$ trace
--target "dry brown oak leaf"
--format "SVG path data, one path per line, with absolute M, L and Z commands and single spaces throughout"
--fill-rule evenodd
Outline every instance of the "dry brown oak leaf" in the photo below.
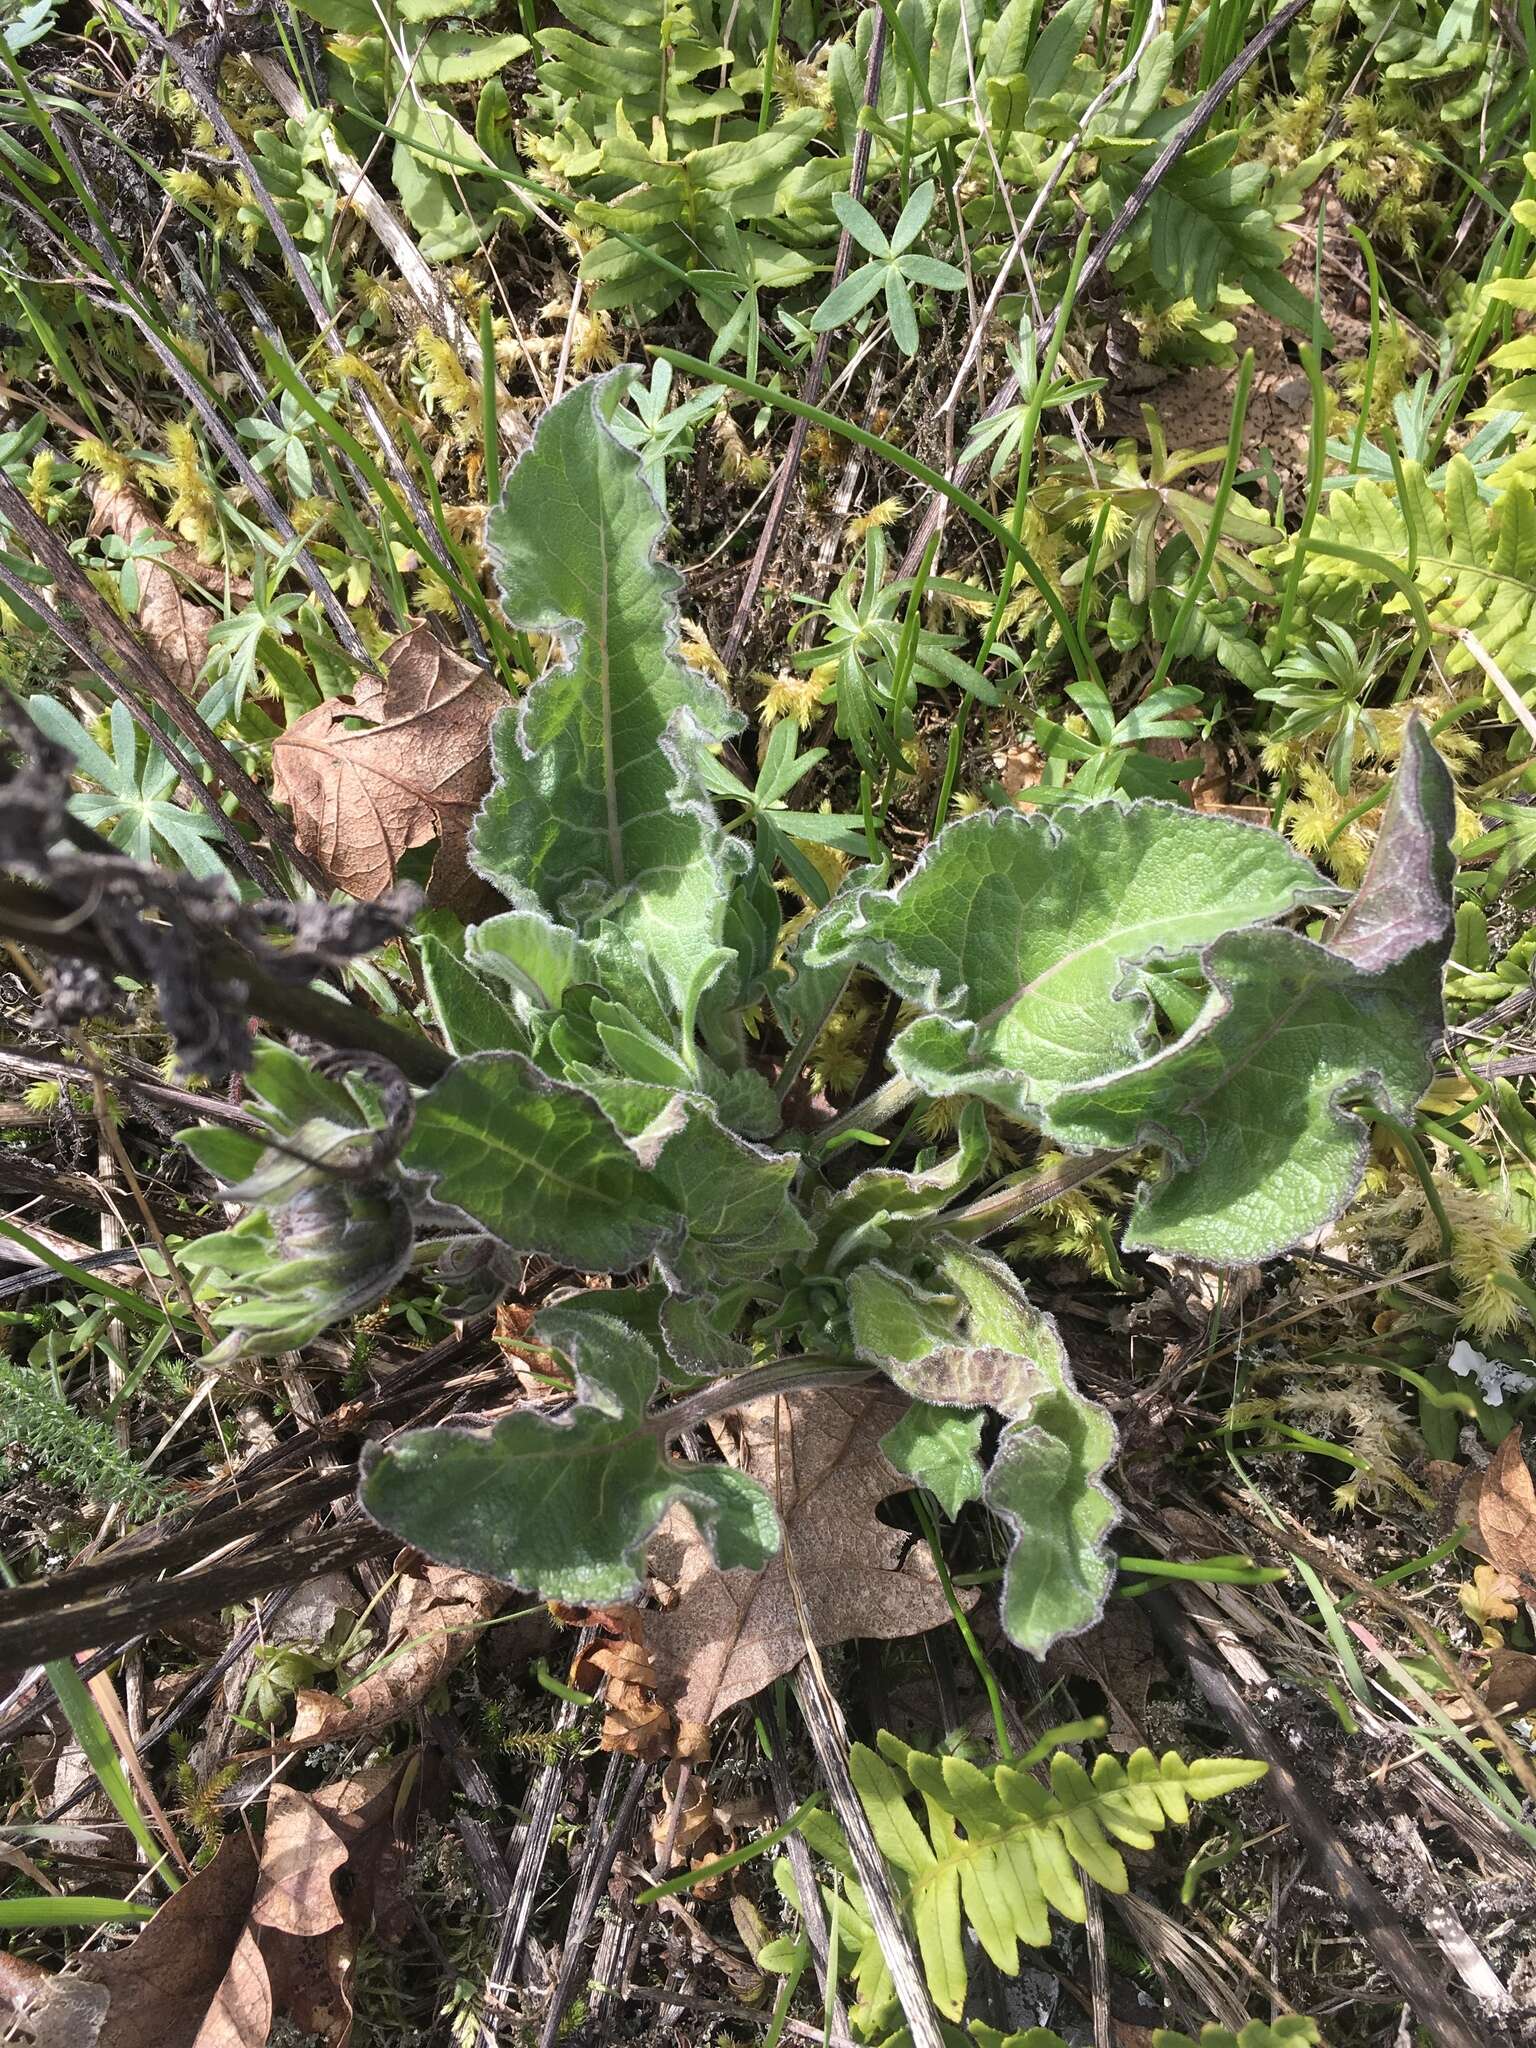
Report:
M 1506 1435 L 1483 1474 L 1477 1496 L 1477 1529 L 1489 1560 L 1518 1588 L 1521 1599 L 1536 1604 L 1536 1488 L 1522 1450 L 1520 1428 L 1514 1428 Z
M 296 1715 L 292 1746 L 358 1738 L 411 1714 L 431 1692 L 473 1649 L 484 1626 L 510 1598 L 506 1585 L 448 1566 L 427 1564 L 420 1576 L 404 1578 L 391 1615 L 389 1642 L 377 1669 L 371 1670 L 343 1696 L 303 1687 L 295 1693 Z
M 433 905 L 472 913 L 486 905 L 488 892 L 468 864 L 468 836 L 475 811 L 491 783 L 489 732 L 494 716 L 509 702 L 505 690 L 481 669 L 441 645 L 427 626 L 420 626 L 394 643 L 383 656 L 384 677 L 363 676 L 351 699 L 332 699 L 299 717 L 272 746 L 275 793 L 292 811 L 296 841 L 336 886 L 363 900 L 375 900 L 392 886 L 402 855 L 434 838 L 439 842 L 426 894 Z
M 131 486 L 114 487 L 102 481 L 93 488 L 90 530 L 94 536 L 110 532 L 130 544 L 147 532 L 153 540 L 170 543 L 167 551 L 154 558 L 142 557 L 135 563 L 140 597 L 135 622 L 167 678 L 189 696 L 196 698 L 199 674 L 207 657 L 210 633 L 220 614 L 190 597 L 184 585 L 189 581 L 220 597 L 225 589 L 225 571 L 203 564 L 189 547 L 171 540 L 139 492 Z M 231 597 L 250 597 L 250 583 L 243 577 L 229 578 Z
M 1083 1635 L 1058 1643 L 1047 1657 L 1047 1677 L 1078 1676 L 1091 1680 L 1104 1694 L 1109 1711 L 1109 1740 L 1111 1747 L 1126 1754 L 1146 1743 L 1144 1728 L 1150 1684 L 1168 1675 L 1155 1645 L 1150 1622 L 1137 1602 L 1123 1601 L 1111 1605 L 1100 1622 Z
M 265 2048 L 276 2015 L 285 2015 L 328 2048 L 347 2048 L 352 2030 L 351 1987 L 359 1939 L 370 1922 L 383 1938 L 398 1937 L 403 1925 L 398 1899 L 401 1856 L 393 1825 L 403 1760 L 397 1757 L 307 1796 L 281 1784 L 271 1790 L 260 1857 L 244 1830 L 229 1835 L 212 1861 L 165 1902 L 129 1947 L 91 1958 L 68 1977 L 0 1969 L 0 2014 L 8 2008 L 39 2048 Z M 344 1872 L 345 1892 L 338 1898 L 336 1879 Z
M 950 1616 L 928 1549 L 877 1519 L 878 1503 L 912 1486 L 882 1455 L 878 1444 L 910 1404 L 886 1390 L 810 1391 L 751 1404 L 734 1413 L 730 1451 L 740 1468 L 759 1479 L 775 1497 L 783 1524 L 783 1549 L 763 1571 L 718 1569 L 685 1510 L 670 1511 L 651 1546 L 650 1571 L 677 1591 L 675 1605 L 642 1618 L 659 1692 L 681 1721 L 704 1724 L 793 1669 L 807 1649 L 790 1577 L 791 1562 L 817 1647 L 859 1637 L 893 1639 L 923 1633 Z
M 217 616 L 209 608 L 187 598 L 164 556 L 154 560 L 140 557 L 135 566 L 140 591 L 136 623 L 167 678 L 189 696 L 195 696 L 197 679 L 207 656 L 210 632 Z M 154 540 L 166 539 L 142 497 L 130 485 L 115 489 L 100 482 L 94 489 L 91 534 L 111 533 L 130 544 L 146 531 Z
M 1482 1690 L 1488 1705 L 1497 1715 L 1518 1717 L 1528 1714 L 1536 1707 L 1536 1656 L 1499 1646 L 1492 1651 L 1489 1672 Z

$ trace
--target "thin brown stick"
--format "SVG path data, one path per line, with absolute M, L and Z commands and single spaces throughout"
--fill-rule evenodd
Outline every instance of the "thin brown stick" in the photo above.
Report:
M 868 1913 L 915 2048 L 943 2048 L 942 2033 L 909 1932 L 902 1921 L 892 1884 L 869 1821 L 852 1780 L 847 1759 L 848 1738 L 840 1710 L 807 1633 L 808 1652 L 792 1679 L 793 1690 L 858 1874 Z
M 1263 1788 L 1289 1820 L 1308 1849 L 1319 1874 L 1383 1969 L 1440 2048 L 1486 2048 L 1486 2042 L 1469 2026 L 1408 1939 L 1402 1925 L 1341 1840 L 1314 1795 L 1293 1769 L 1290 1751 L 1269 1730 L 1220 1667 L 1180 1600 L 1155 1594 L 1149 1602 L 1160 1623 L 1177 1642 L 1199 1689 L 1231 1730 L 1242 1751 L 1270 1767 Z
M 252 1014 L 301 1032 L 339 1050 L 361 1050 L 379 1053 L 418 1086 L 429 1087 L 450 1069 L 450 1056 L 423 1035 L 402 1028 L 354 1003 L 335 998 L 307 983 L 279 981 L 233 941 L 211 941 L 204 962 L 207 971 L 219 979 L 237 980 L 246 991 Z M 58 956 L 81 959 L 115 973 L 119 965 L 105 943 L 83 923 L 70 925 L 71 908 L 43 889 L 12 876 L 0 875 L 0 933 L 17 938 L 30 949 Z
M 322 1531 L 298 1533 L 241 1557 L 226 1559 L 177 1579 L 86 1597 L 14 1620 L 0 1620 L 0 1666 L 44 1661 L 152 1632 L 167 1623 L 208 1613 L 323 1571 L 341 1570 L 366 1558 L 397 1551 L 399 1542 L 377 1526 L 357 1520 Z
M 95 1116 L 101 1138 L 123 1178 L 125 1187 L 177 1293 L 210 1350 L 216 1346 L 218 1340 L 208 1316 L 196 1300 L 169 1247 L 164 1234 L 147 1201 L 141 1184 L 117 1128 L 104 1073 L 98 1062 L 87 1053 L 87 1069 L 91 1083 Z M 157 1279 L 145 1270 L 147 1278 L 164 1306 Z

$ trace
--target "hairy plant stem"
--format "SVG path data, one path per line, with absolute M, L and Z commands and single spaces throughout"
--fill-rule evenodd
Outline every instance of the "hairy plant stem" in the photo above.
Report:
M 1001 1231 L 1132 1155 L 1131 1150 L 1104 1150 L 1069 1156 L 1050 1168 L 1032 1171 L 995 1187 L 985 1195 L 945 1215 L 940 1221 L 946 1232 L 974 1242 Z
M 831 1387 L 856 1387 L 875 1377 L 874 1369 L 853 1360 L 812 1353 L 778 1359 L 702 1388 L 646 1420 L 643 1428 L 668 1440 L 713 1417 L 751 1402 L 785 1394 Z
M 237 943 L 213 940 L 209 945 L 208 967 L 217 979 L 239 981 L 247 991 L 252 1014 L 289 1027 L 340 1050 L 371 1051 L 388 1060 L 418 1086 L 429 1087 L 450 1070 L 451 1057 L 424 1035 L 403 1028 L 353 1002 L 334 997 L 307 983 L 285 982 L 263 970 Z M 0 876 L 0 934 L 33 951 L 84 960 L 115 975 L 121 967 L 107 946 L 67 904 L 44 889 L 11 876 Z

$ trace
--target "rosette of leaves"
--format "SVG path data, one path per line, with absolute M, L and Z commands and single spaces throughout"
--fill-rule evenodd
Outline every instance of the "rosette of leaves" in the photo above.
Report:
M 763 128 L 748 95 L 761 95 L 761 74 L 739 53 L 767 37 L 754 8 L 732 13 L 735 51 L 724 46 L 708 0 L 636 0 L 591 7 L 578 0 L 540 34 L 537 86 L 522 133 L 528 150 L 578 194 L 577 221 L 593 240 L 580 266 L 592 305 L 654 319 L 689 289 L 728 352 L 752 352 L 758 290 L 784 290 L 811 279 L 818 265 L 810 250 L 835 232 L 830 194 L 847 176 L 846 162 L 811 149 L 825 122 L 820 109 L 798 105 Z
M 664 521 L 635 456 L 608 431 L 623 377 L 583 385 L 547 413 L 491 516 L 487 535 L 508 620 L 565 650 L 493 730 L 494 781 L 472 833 L 472 860 L 509 908 L 466 932 L 441 917 L 420 941 L 427 988 L 450 1063 L 415 1101 L 408 1137 L 370 1160 L 369 1196 L 404 1205 L 422 1258 L 436 1237 L 493 1247 L 502 1274 L 536 1254 L 570 1274 L 616 1277 L 541 1314 L 530 1337 L 547 1359 L 551 1401 L 509 1415 L 491 1431 L 410 1431 L 375 1451 L 361 1486 L 365 1509 L 424 1552 L 556 1598 L 614 1599 L 638 1582 L 648 1537 L 671 1502 L 686 1502 L 726 1566 L 764 1558 L 775 1542 L 772 1504 L 745 1475 L 673 1456 L 671 1439 L 705 1414 L 786 1390 L 885 1375 L 914 1403 L 884 1441 L 889 1458 L 956 1514 L 978 1502 L 1007 1532 L 1004 1624 L 1033 1653 L 1095 1620 L 1109 1584 L 1111 1424 L 1074 1386 L 1063 1343 L 1014 1270 L 979 1247 L 1041 1200 L 1028 1175 L 989 1186 L 984 1106 L 992 1103 L 1066 1148 L 1157 1160 L 1126 1227 L 1129 1243 L 1246 1263 L 1293 1244 L 1334 1217 L 1360 1181 L 1367 1138 L 1352 1097 L 1406 1115 L 1427 1081 L 1449 934 L 1449 778 L 1414 727 L 1364 886 L 1330 925 L 1340 894 L 1276 834 L 1151 799 L 977 815 L 945 830 L 903 879 L 857 870 L 783 954 L 775 838 L 728 832 L 713 805 L 717 749 L 741 726 L 722 690 L 679 658 L 675 575 L 655 558 Z M 854 971 L 881 979 L 912 1011 L 891 1049 L 892 1076 L 858 1111 L 872 1129 L 937 1095 L 966 1101 L 951 1144 L 918 1154 L 897 1147 L 850 1179 L 840 1130 L 787 1125 L 783 1106 Z M 251 1256 L 238 1273 L 251 1346 L 279 1341 L 258 1310 L 292 1283 Z M 256 1242 L 276 1199 L 244 1156 L 230 1162 L 256 1209 L 234 1234 Z M 358 1264 L 357 1292 L 382 1292 L 397 1272 L 380 1240 Z

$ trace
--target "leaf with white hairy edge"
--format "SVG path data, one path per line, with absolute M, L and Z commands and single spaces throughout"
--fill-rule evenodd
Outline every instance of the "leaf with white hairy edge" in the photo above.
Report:
M 817 1271 L 845 1270 L 855 1258 L 866 1258 L 897 1240 L 925 1232 L 929 1222 L 973 1182 L 986 1163 L 991 1143 L 981 1103 L 969 1100 L 962 1105 L 956 1128 L 954 1151 L 918 1173 L 879 1165 L 860 1173 L 844 1187 L 821 1189 L 812 1203 L 811 1220 L 818 1240 Z
M 671 1505 L 685 1506 L 721 1568 L 760 1570 L 778 1553 L 779 1519 L 770 1496 L 752 1478 L 729 1467 L 684 1463 L 667 1457 L 661 1434 L 644 1419 L 661 1377 L 656 1351 L 642 1334 L 601 1311 L 598 1296 L 546 1309 L 535 1326 L 536 1337 L 571 1360 L 578 1403 L 559 1418 L 520 1408 L 486 1434 L 445 1426 L 409 1431 L 365 1452 L 359 1498 L 364 1510 L 389 1531 L 433 1559 L 519 1586 L 544 1598 L 598 1605 L 630 1597 L 639 1586 L 647 1542 Z
M 622 1272 L 640 1263 L 679 1232 L 679 1212 L 596 1101 L 586 1091 L 552 1079 L 518 1053 L 488 1053 L 460 1059 L 420 1100 L 402 1163 L 408 1172 L 430 1176 L 436 1198 L 518 1252 L 539 1252 L 584 1271 Z
M 1167 1170 L 1143 1189 L 1125 1234 L 1125 1244 L 1225 1264 L 1250 1264 L 1275 1256 L 1339 1216 L 1358 1190 L 1368 1151 L 1368 1125 L 1341 1105 L 1350 1094 L 1370 1100 L 1390 1114 L 1407 1117 L 1432 1076 L 1431 1048 L 1443 1027 L 1441 981 L 1453 934 L 1451 892 L 1454 803 L 1450 777 L 1418 723 L 1411 725 L 1367 875 L 1326 947 L 1285 929 L 1230 932 L 1200 955 L 1210 994 L 1195 1021 L 1172 1046 L 1108 1081 L 1059 1095 L 1047 1124 L 1054 1137 L 1076 1147 L 1162 1145 L 1171 1156 Z
M 881 1450 L 895 1469 L 929 1491 L 952 1521 L 969 1502 L 980 1498 L 984 1477 L 979 1454 L 986 1413 L 980 1409 L 956 1410 L 914 1400 L 904 1416 L 881 1440 Z
M 1024 1416 L 1048 1381 L 1021 1344 L 1000 1346 L 972 1340 L 968 1301 L 958 1290 L 933 1291 L 877 1260 L 870 1260 L 850 1274 L 848 1292 L 853 1348 L 858 1357 L 876 1365 L 916 1399 L 940 1405 L 965 1407 L 988 1406 L 1012 1420 Z M 1042 1327 L 1031 1333 L 1037 1342 L 1058 1348 Z M 1023 1329 L 1024 1304 L 1019 1303 L 1019 1328 Z
M 1117 1449 L 1116 1431 L 1105 1409 L 1071 1392 L 1051 1392 L 1037 1401 L 1027 1422 L 1012 1424 L 1004 1431 L 983 1487 L 983 1504 L 1009 1528 L 1013 1539 L 1005 1569 L 1000 1611 L 1005 1633 L 1022 1648 L 1041 1659 L 1054 1642 L 1090 1629 L 1102 1615 L 1114 1568 L 1103 1540 L 1119 1515 L 1115 1503 L 1098 1481 Z
M 800 1162 L 794 1153 L 769 1151 L 724 1128 L 709 1100 L 652 1083 L 591 1077 L 584 1084 L 648 1167 L 655 1188 L 681 1219 L 675 1238 L 657 1245 L 656 1262 L 671 1289 L 680 1294 L 707 1294 L 762 1278 L 782 1260 L 810 1247 L 812 1235 L 789 1193 Z
M 699 961 L 718 950 L 731 874 L 745 868 L 747 849 L 724 833 L 694 766 L 702 750 L 731 736 L 742 724 L 717 686 L 678 658 L 677 575 L 654 558 L 665 520 L 636 456 L 612 437 L 604 417 L 621 385 L 610 379 L 588 381 L 548 411 L 488 520 L 487 539 L 507 617 L 518 627 L 565 641 L 570 659 L 539 678 L 493 732 L 494 785 L 476 821 L 471 851 L 477 868 L 520 909 L 541 909 L 587 935 L 600 917 L 626 931 L 661 970 L 679 1012 L 689 997 Z
M 894 890 L 863 890 L 822 916 L 805 951 L 811 966 L 854 960 L 923 1012 L 891 1045 L 892 1064 L 931 1095 L 974 1094 L 1015 1116 L 1039 1121 L 1060 1093 L 1134 1065 L 1148 1052 L 1153 1021 L 1144 994 L 1125 974 L 1134 963 L 1184 952 L 1236 927 L 1268 922 L 1304 904 L 1338 897 L 1315 868 L 1272 832 L 1153 800 L 1105 802 L 1024 815 L 1010 810 L 979 814 L 947 827 Z
M 942 1235 L 929 1245 L 944 1292 L 872 1261 L 851 1274 L 848 1287 L 854 1350 L 928 1405 L 931 1421 L 915 1409 L 881 1444 L 887 1458 L 922 1484 L 934 1484 L 948 1512 L 978 1495 L 1013 1534 L 1000 1607 L 1009 1637 L 1038 1658 L 1058 1639 L 1090 1628 L 1102 1613 L 1113 1569 L 1103 1540 L 1118 1515 L 1113 1499 L 1098 1481 L 1116 1450 L 1116 1432 L 1106 1411 L 1077 1393 L 1055 1321 L 1030 1303 L 1002 1261 Z M 1009 1418 L 985 1480 L 976 1457 L 966 1469 L 963 1437 L 943 1419 L 944 1408 L 972 1411 L 985 1404 Z

